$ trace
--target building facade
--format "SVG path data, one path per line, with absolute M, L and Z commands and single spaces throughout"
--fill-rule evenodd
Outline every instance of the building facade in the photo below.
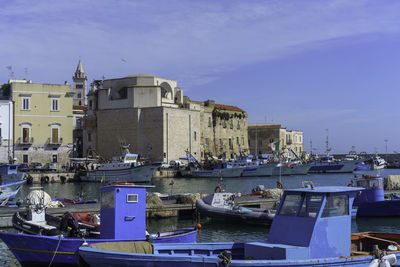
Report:
M 291 150 L 295 153 L 300 157 L 304 155 L 303 137 L 303 133 L 300 131 L 287 130 L 286 128 L 281 125 L 261 124 L 249 124 L 248 129 L 248 139 L 250 154 L 256 155 L 265 154 L 271 154 L 275 152 L 287 157 L 293 157 Z
M 200 105 L 200 125 L 201 129 L 200 134 L 200 155 L 202 160 L 206 160 L 210 156 L 219 158 L 232 159 L 241 154 L 248 154 L 247 112 L 235 106 L 217 104 L 212 100 L 208 100 L 203 102 L 193 101 L 185 97 L 185 102 Z
M 39 162 L 43 164 L 52 162 L 57 163 L 57 167 L 60 168 L 69 162 L 69 156 L 72 150 L 73 117 L 72 110 L 72 106 L 73 94 L 69 85 L 45 84 L 34 83 L 24 80 L 10 80 L 12 98 L 14 102 L 14 155 L 18 163 L 24 163 Z
M 196 104 L 184 105 L 183 100 L 183 92 L 177 86 L 177 81 L 169 80 L 152 75 L 139 74 L 117 79 L 110 79 L 94 83 L 88 95 L 88 109 L 84 124 L 84 131 L 83 138 L 85 155 L 91 154 L 100 156 L 109 160 L 113 155 L 119 154 L 121 145 L 129 144 L 131 152 L 149 156 L 149 160 L 168 162 L 185 156 L 188 149 L 195 157 L 200 155 L 200 106 Z
M 12 162 L 13 156 L 13 117 L 13 105 L 11 100 L 7 97 L 0 97 L 0 163 L 5 163 Z

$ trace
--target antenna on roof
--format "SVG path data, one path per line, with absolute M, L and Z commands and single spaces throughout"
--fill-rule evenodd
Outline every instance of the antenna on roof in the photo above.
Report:
M 10 65 L 11 66 L 6 66 L 6 67 L 9 71 L 9 75 L 10 79 L 14 79 L 14 72 L 12 70 L 12 66 Z

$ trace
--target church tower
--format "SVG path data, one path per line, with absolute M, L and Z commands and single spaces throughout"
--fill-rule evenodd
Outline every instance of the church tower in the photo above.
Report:
M 80 59 L 75 73 L 73 77 L 73 92 L 75 92 L 75 94 L 73 100 L 73 105 L 76 106 L 82 106 L 86 105 L 86 95 L 87 81 L 87 77 L 84 72 Z

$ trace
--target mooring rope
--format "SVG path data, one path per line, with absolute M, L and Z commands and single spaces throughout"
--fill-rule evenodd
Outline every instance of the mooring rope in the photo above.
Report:
M 52 265 L 54 259 L 57 252 L 59 248 L 59 246 L 63 237 L 63 236 L 61 233 L 59 236 L 59 240 L 55 251 L 54 252 L 53 256 L 48 266 L 49 267 Z

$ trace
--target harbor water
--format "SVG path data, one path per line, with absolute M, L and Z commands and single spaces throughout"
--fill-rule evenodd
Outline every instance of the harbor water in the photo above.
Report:
M 169 194 L 186 193 L 212 193 L 217 185 L 222 185 L 227 192 L 239 192 L 243 194 L 248 194 L 256 185 L 263 185 L 267 188 L 275 188 L 277 180 L 281 180 L 285 188 L 295 188 L 302 187 L 302 182 L 309 180 L 316 186 L 340 185 L 345 186 L 349 184 L 355 175 L 361 176 L 363 174 L 377 174 L 377 171 L 369 171 L 341 174 L 314 174 L 298 176 L 266 177 L 257 177 L 225 178 L 222 180 L 218 178 L 175 178 L 153 179 L 154 188 L 149 189 L 150 192 L 157 192 Z M 219 221 L 215 221 L 208 218 L 201 218 L 202 229 L 198 236 L 197 242 L 213 242 L 248 241 L 265 240 L 268 235 L 269 227 L 265 226 L 245 224 L 233 224 Z M 42 185 L 43 189 L 53 198 L 70 198 L 77 199 L 79 194 L 83 194 L 84 199 L 88 200 L 95 199 L 99 199 L 99 188 L 103 185 L 95 183 L 68 183 L 64 184 L 56 183 Z M 390 218 L 359 218 L 352 221 L 352 232 L 378 231 L 379 232 L 393 232 L 400 233 L 400 217 L 392 217 Z M 148 231 L 152 233 L 186 227 L 193 227 L 197 222 L 194 216 L 180 217 L 180 218 L 175 217 L 163 219 L 152 219 L 148 220 Z M 0 266 L 19 266 L 16 260 L 7 248 L 5 244 L 0 241 Z M 400 169 L 384 169 L 378 173 L 383 177 L 393 174 L 400 175 Z M 31 185 L 25 185 L 16 197 L 22 200 L 27 194 Z M 13 231 L 13 229 L 2 229 L 6 231 Z

